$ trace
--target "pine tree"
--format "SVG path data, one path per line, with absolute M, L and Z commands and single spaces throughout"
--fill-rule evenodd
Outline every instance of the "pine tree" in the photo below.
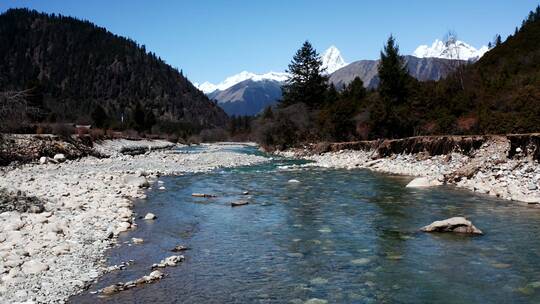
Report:
M 283 107 L 298 103 L 304 103 L 311 107 L 317 107 L 324 103 L 328 77 L 323 75 L 322 62 L 319 55 L 309 42 L 305 41 L 302 47 L 296 53 L 288 67 L 288 71 L 291 75 L 287 82 L 283 88 L 283 98 L 280 105 Z
M 379 72 L 380 82 L 378 90 L 382 100 L 380 117 L 378 117 L 380 130 L 382 135 L 388 137 L 398 137 L 407 135 L 409 121 L 411 114 L 408 109 L 407 99 L 409 94 L 409 87 L 412 80 L 408 73 L 407 68 L 403 59 L 399 52 L 399 46 L 397 45 L 394 37 L 390 36 L 382 52 L 378 70 Z
M 273 107 L 270 106 L 266 107 L 262 115 L 262 118 L 265 119 L 273 119 L 274 117 L 273 113 L 272 108 Z
M 135 131 L 136 129 L 139 133 L 140 132 L 144 131 L 145 127 L 145 113 L 143 108 L 139 101 L 138 103 L 137 101 L 135 108 L 133 112 L 133 120 Z
M 96 127 L 101 128 L 103 128 L 104 127 L 106 122 L 108 119 L 107 115 L 105 111 L 101 105 L 97 105 L 94 110 L 91 114 L 91 117 Z
M 395 43 L 395 38 L 391 35 L 388 39 L 387 43 L 380 55 L 381 57 L 378 70 L 380 81 L 379 88 L 379 92 L 381 96 L 389 106 L 397 105 L 401 104 L 405 101 L 407 93 L 407 83 L 409 76 L 405 63 L 402 57 L 399 53 L 399 46 Z
M 495 37 L 494 42 L 495 46 L 498 46 L 502 44 L 502 40 L 500 35 L 498 33 Z
M 346 98 L 350 98 L 357 101 L 363 99 L 366 95 L 367 93 L 362 80 L 358 77 L 354 77 L 356 78 L 347 86 L 343 92 L 343 96 Z

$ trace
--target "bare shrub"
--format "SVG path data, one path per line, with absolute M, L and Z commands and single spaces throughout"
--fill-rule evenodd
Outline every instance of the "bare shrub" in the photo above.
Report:
M 93 141 L 94 140 L 100 140 L 105 138 L 106 134 L 106 132 L 102 129 L 96 128 L 94 129 L 90 129 L 90 130 L 89 134 Z
M 27 129 L 29 122 L 28 115 L 37 113 L 38 109 L 29 105 L 27 101 L 31 90 L 26 90 L 22 91 L 10 91 L 0 92 L 0 118 L 0 132 L 12 132 L 18 130 Z
M 223 129 L 219 128 L 215 128 L 213 129 L 205 129 L 201 131 L 200 136 L 201 140 L 204 142 L 214 142 L 225 141 L 228 139 L 228 135 L 226 131 Z
M 139 133 L 135 130 L 131 129 L 129 129 L 122 131 L 123 138 L 124 137 L 130 139 L 140 139 Z
M 187 144 L 200 144 L 202 141 L 200 136 L 196 135 L 191 135 L 193 136 L 188 137 L 187 142 Z
M 70 124 L 62 123 L 58 123 L 53 125 L 52 126 L 52 133 L 59 136 L 63 138 L 70 138 L 75 132 L 76 131 L 74 126 Z

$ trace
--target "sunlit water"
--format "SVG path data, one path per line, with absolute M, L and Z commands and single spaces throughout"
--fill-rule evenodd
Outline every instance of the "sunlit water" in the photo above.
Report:
M 142 237 L 145 244 L 129 246 L 124 244 L 109 251 L 109 263 L 114 264 L 133 259 L 134 263 L 123 270 L 107 274 L 87 292 L 70 300 L 75 303 L 303 303 L 311 299 L 325 300 L 329 303 L 540 303 L 540 210 L 451 188 L 411 189 L 404 187 L 410 178 L 382 175 L 363 170 L 339 170 L 317 169 L 285 170 L 278 167 L 300 162 L 277 159 L 269 164 L 174 177 L 161 178 L 167 190 L 154 189 L 148 192 L 148 198 L 136 204 L 135 210 L 140 216 L 152 211 L 158 216 L 156 221 L 137 220 L 138 229 L 120 236 L 119 243 L 128 241 L 133 237 Z M 189 245 L 184 264 L 162 270 L 167 276 L 159 282 L 132 289 L 107 297 L 100 297 L 90 292 L 111 284 L 135 279 L 149 273 L 151 264 L 173 254 L 170 249 L 178 244 Z M 434 221 L 455 216 L 466 216 L 487 234 L 480 237 L 419 233 L 419 228 Z M 192 198 L 193 192 L 218 194 L 216 199 Z M 239 199 L 249 199 L 250 205 L 232 208 L 229 203 Z M 244 148 L 245 152 L 254 153 L 254 148 Z M 288 183 L 289 179 L 297 179 L 301 183 Z M 244 190 L 251 192 L 249 196 L 241 195 Z

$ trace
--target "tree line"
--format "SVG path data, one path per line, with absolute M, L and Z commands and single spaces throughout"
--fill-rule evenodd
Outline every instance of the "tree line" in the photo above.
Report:
M 381 51 L 378 69 L 380 83 L 376 90 L 366 90 L 361 79 L 357 78 L 340 91 L 328 82 L 328 78 L 323 71 L 320 57 L 309 41 L 304 42 L 292 59 L 287 70 L 291 76 L 283 87 L 283 97 L 276 108 L 268 108 L 252 122 L 252 136 L 262 145 L 272 148 L 283 148 L 318 141 L 346 141 L 385 138 L 397 138 L 420 135 L 455 134 L 516 133 L 538 132 L 540 128 L 540 6 L 531 12 L 520 28 L 505 40 L 497 35 L 490 51 L 474 64 L 459 64 L 453 67 L 454 71 L 443 80 L 420 82 L 409 75 L 395 37 L 390 35 Z

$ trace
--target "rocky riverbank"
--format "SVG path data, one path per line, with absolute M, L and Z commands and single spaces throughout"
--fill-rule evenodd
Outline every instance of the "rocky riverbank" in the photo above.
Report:
M 540 166 L 536 157 L 538 153 L 533 140 L 526 140 L 526 136 L 513 136 L 433 137 L 415 138 L 382 142 L 363 142 L 325 145 L 321 152 L 321 145 L 279 152 L 278 154 L 291 157 L 300 157 L 314 161 L 310 166 L 353 169 L 364 168 L 384 173 L 406 175 L 425 178 L 426 186 L 448 184 L 478 192 L 525 203 L 536 206 L 540 204 Z M 527 138 L 538 138 L 533 135 Z
M 172 148 L 170 143 L 158 141 L 113 141 L 100 144 L 93 150 L 109 158 L 85 157 L 60 163 L 49 163 L 41 165 L 35 163 L 5 168 L 0 173 L 0 186 L 8 207 L 0 215 L 0 303 L 32 302 L 41 303 L 62 303 L 71 295 L 78 292 L 106 271 L 104 252 L 113 244 L 118 234 L 136 227 L 135 215 L 132 211 L 133 199 L 145 199 L 144 189 L 150 187 L 162 175 L 168 175 L 207 171 L 220 167 L 229 167 L 254 164 L 266 161 L 264 157 L 230 152 L 230 145 L 219 144 L 202 146 L 201 152 L 185 154 L 163 149 Z M 27 208 L 17 209 L 18 200 L 33 202 Z M 141 149 L 145 150 L 144 154 L 132 156 L 123 153 Z

